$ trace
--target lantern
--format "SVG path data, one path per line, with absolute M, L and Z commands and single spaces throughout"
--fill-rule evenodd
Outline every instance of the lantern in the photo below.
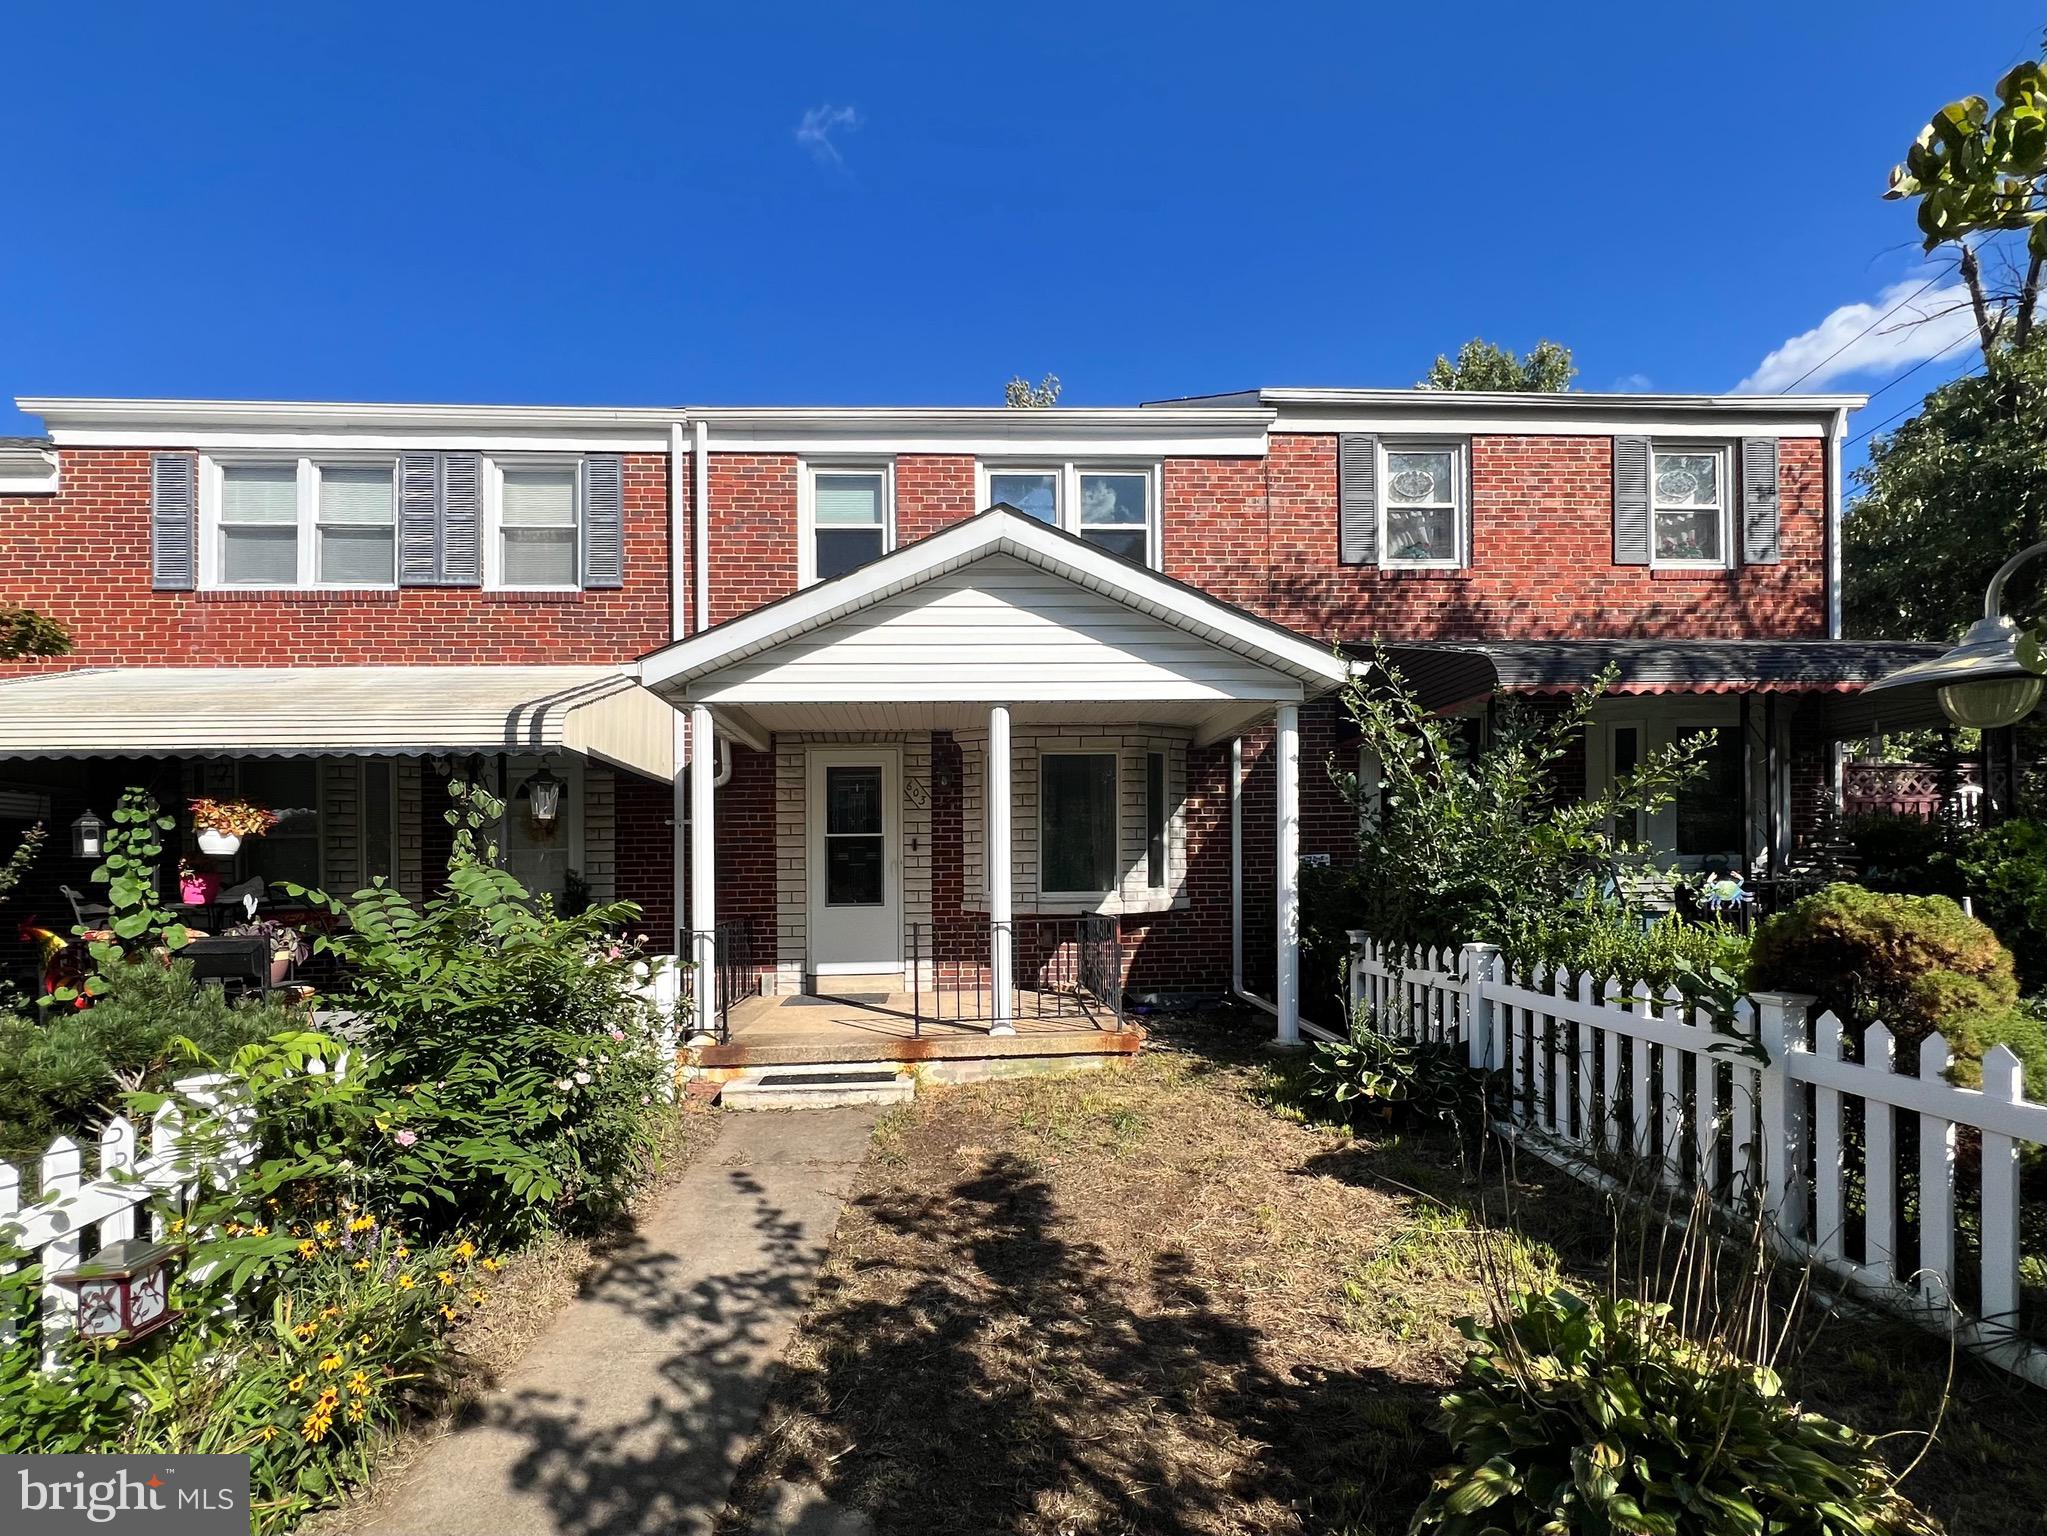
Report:
M 536 825 L 543 828 L 553 826 L 559 815 L 565 782 L 544 766 L 527 780 L 519 793 L 528 800 L 529 813 Z
M 180 1251 L 175 1246 L 138 1239 L 126 1239 L 101 1248 L 88 1261 L 52 1277 L 55 1283 L 78 1292 L 78 1332 L 86 1340 L 133 1342 L 170 1323 L 176 1315 L 169 1305 L 170 1264 Z
M 98 859 L 103 857 L 105 822 L 88 809 L 71 824 L 73 856 L 82 859 Z

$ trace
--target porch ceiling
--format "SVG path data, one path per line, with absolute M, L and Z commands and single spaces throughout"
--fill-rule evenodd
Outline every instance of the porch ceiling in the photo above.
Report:
M 433 666 L 424 667 L 182 668 L 95 668 L 0 681 L 0 758 L 87 757 L 384 755 L 403 756 L 564 750 L 588 755 L 655 778 L 673 777 L 673 711 L 615 666 Z

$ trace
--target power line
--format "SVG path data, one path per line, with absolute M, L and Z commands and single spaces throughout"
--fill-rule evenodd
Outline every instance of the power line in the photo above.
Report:
M 1893 422 L 1923 406 L 1924 400 L 1905 406 L 1880 422 L 1848 439 L 1843 447 L 1851 447 L 1876 433 Z M 1973 367 L 1949 382 L 1957 382 L 1975 376 L 1981 369 L 1977 367 Z
M 1972 325 L 1938 352 L 1930 355 L 1869 395 L 1867 399 L 1872 400 L 1899 384 L 1922 368 L 1944 356 L 1966 342 L 1976 339 L 1977 333 Z
M 1888 310 L 1878 315 L 1864 328 L 1810 367 L 1796 379 L 1778 391 L 1779 395 L 1789 393 L 1813 374 L 1868 335 L 1886 320 L 1931 288 L 1947 274 L 1937 273 L 1919 288 L 1896 303 Z

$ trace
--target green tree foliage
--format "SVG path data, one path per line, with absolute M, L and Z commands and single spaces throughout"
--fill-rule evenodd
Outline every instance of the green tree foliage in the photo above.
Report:
M 1379 791 L 1364 804 L 1356 774 L 1335 770 L 1338 787 L 1360 810 L 1356 872 L 1367 928 L 1394 945 L 1442 945 L 1484 940 L 1515 950 L 1550 930 L 1557 914 L 1600 894 L 1624 871 L 1641 868 L 1646 855 L 1612 830 L 1665 805 L 1694 773 L 1703 740 L 1688 741 L 1655 754 L 1602 795 L 1579 802 L 1559 790 L 1558 767 L 1576 747 L 1601 689 L 1588 689 L 1561 711 L 1547 715 L 1507 704 L 1498 710 L 1491 740 L 1478 752 L 1465 751 L 1447 723 L 1428 712 L 1381 653 L 1369 671 L 1346 687 L 1345 702 L 1362 735 L 1364 750 L 1379 763 Z
M 1853 475 L 1859 491 L 1844 524 L 1845 606 L 1850 632 L 1863 637 L 1952 640 L 1981 614 L 1982 594 L 1993 572 L 2013 553 L 2047 537 L 2047 347 L 2034 344 L 2023 352 L 1997 349 L 1982 374 L 1955 380 L 1930 393 L 1918 415 L 1870 442 L 1869 461 Z M 2047 563 L 2034 562 L 2017 572 L 2006 592 L 2006 610 L 2029 626 L 2042 621 Z
M 1049 408 L 1056 405 L 1061 391 L 1061 382 L 1057 375 L 1046 373 L 1035 386 L 1021 375 L 1013 375 L 1005 387 L 1005 405 L 1010 408 L 1025 409 Z
M 1436 390 L 1509 392 L 1567 392 L 1578 372 L 1568 347 L 1545 338 L 1524 356 L 1480 338 L 1472 338 L 1461 347 L 1454 361 L 1440 354 L 1418 387 Z
M 2047 270 L 2047 65 L 2029 60 L 2011 69 L 1996 85 L 1998 104 L 1994 110 L 1982 96 L 1971 96 L 1946 105 L 1919 134 L 1903 163 L 1892 169 L 1886 199 L 1917 198 L 1917 218 L 1927 252 L 1949 243 L 1958 247 L 1961 274 L 1971 295 L 1979 342 L 1986 358 L 2008 337 L 2015 350 L 2025 350 L 2033 336 L 2043 268 Z M 2027 257 L 2016 291 L 2000 299 L 1986 291 L 1974 242 L 2004 232 L 2024 232 Z
M 0 603 L 0 662 L 33 657 L 52 657 L 68 654 L 73 648 L 67 631 L 57 622 L 26 608 Z

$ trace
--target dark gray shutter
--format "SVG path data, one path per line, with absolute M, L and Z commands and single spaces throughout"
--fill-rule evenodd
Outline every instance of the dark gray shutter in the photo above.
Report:
M 1613 442 L 1613 560 L 1616 565 L 1648 565 L 1650 554 L 1650 512 L 1649 487 L 1651 450 L 1648 437 L 1614 437 Z
M 195 454 L 165 453 L 153 455 L 151 489 L 152 589 L 166 591 L 188 591 L 197 588 L 197 460 Z
M 582 585 L 586 588 L 618 588 L 623 586 L 623 509 L 622 458 L 617 455 L 589 455 L 582 461 L 581 486 L 581 511 Z
M 438 501 L 438 455 L 431 453 L 409 453 L 401 455 L 399 466 L 398 513 L 399 533 L 399 584 L 405 586 L 432 586 L 440 582 L 440 547 Z
M 1377 562 L 1377 460 L 1376 437 L 1371 434 L 1344 434 L 1339 440 L 1339 558 L 1342 564 L 1367 565 Z
M 1745 437 L 1740 444 L 1740 502 L 1744 562 L 1754 564 L 1773 564 L 1781 562 L 1778 442 L 1774 437 Z
M 473 452 L 453 452 L 440 455 L 440 576 L 443 586 L 477 586 L 481 584 L 481 455 Z

